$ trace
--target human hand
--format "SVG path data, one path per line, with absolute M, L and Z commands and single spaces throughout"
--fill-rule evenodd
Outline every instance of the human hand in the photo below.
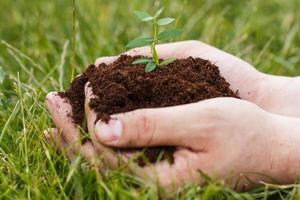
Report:
M 272 81 L 274 77 L 260 73 L 249 64 L 238 58 L 213 47 L 198 41 L 186 41 L 160 45 L 157 46 L 158 55 L 162 58 L 170 58 L 168 57 L 185 58 L 190 56 L 199 57 L 209 60 L 216 64 L 219 68 L 223 77 L 231 84 L 231 88 L 234 92 L 238 90 L 242 99 L 250 101 L 258 105 L 268 111 L 290 116 L 300 116 L 300 109 L 295 109 L 297 106 L 297 102 L 300 102 L 300 91 L 292 88 L 290 94 L 286 86 L 283 90 L 280 84 L 287 85 L 291 85 L 291 87 L 297 87 L 297 84 L 286 84 L 287 80 L 284 78 L 280 78 L 280 80 Z M 65 113 L 59 112 L 58 106 L 66 112 L 70 113 L 71 109 L 69 105 L 57 96 L 53 98 L 53 94 L 49 94 L 47 98 L 47 105 L 52 115 L 56 126 L 60 131 L 64 129 L 62 135 L 68 143 L 72 142 L 73 143 L 78 140 L 78 129 L 73 127 L 74 126 L 69 118 Z M 144 47 L 131 50 L 124 54 L 133 55 L 141 55 L 150 56 L 151 53 L 148 47 Z M 117 57 L 105 57 L 97 60 L 95 64 L 97 67 L 100 63 L 104 63 L 108 64 L 114 61 Z M 273 94 L 267 94 L 271 92 Z
M 219 180 L 223 180 L 230 186 L 238 190 L 251 188 L 263 182 L 276 183 L 292 183 L 299 173 L 293 173 L 289 167 L 292 162 L 295 168 L 299 162 L 299 134 L 295 126 L 299 125 L 299 120 L 291 125 L 288 123 L 296 119 L 288 119 L 289 122 L 279 116 L 267 112 L 247 101 L 230 98 L 217 98 L 186 105 L 165 108 L 143 109 L 112 116 L 112 120 L 107 124 L 100 121 L 96 123 L 93 133 L 98 141 L 108 146 L 122 148 L 160 146 L 172 145 L 178 147 L 174 155 L 174 165 L 164 161 L 143 168 L 144 173 L 150 176 L 152 180 L 157 180 L 163 188 L 167 188 L 173 190 L 186 183 L 202 183 L 203 180 L 199 171 Z
M 267 110 L 277 112 L 275 113 L 291 114 L 290 109 L 277 109 L 271 98 L 267 101 L 263 100 L 265 99 L 261 93 L 261 88 L 266 85 L 267 76 L 257 71 L 248 64 L 241 60 L 233 56 L 214 48 L 199 42 L 190 41 L 186 42 L 182 42 L 163 45 L 159 45 L 157 50 L 162 59 L 170 57 L 182 58 L 190 56 L 199 57 L 210 60 L 218 65 L 222 74 L 227 80 L 230 83 L 233 90 L 239 89 L 240 96 L 244 99 L 254 102 Z M 47 102 L 50 100 L 53 103 L 47 103 L 57 128 L 62 131 L 58 137 L 63 139 L 68 138 L 64 145 L 57 145 L 63 150 L 67 149 L 71 144 L 78 140 L 78 130 L 75 128 L 70 128 L 72 124 L 67 115 L 63 115 L 66 109 L 70 113 L 70 106 L 53 97 L 51 93 L 47 98 Z M 126 53 L 130 55 L 151 55 L 147 48 L 138 48 Z M 89 145 L 88 151 L 94 156 L 87 156 L 90 157 L 97 157 L 101 151 L 95 151 L 96 147 L 92 145 Z M 108 63 L 114 61 L 115 57 L 111 57 L 107 58 L 102 58 L 95 63 L 97 65 L 102 62 Z M 68 148 L 77 153 L 81 151 L 79 147 L 74 148 Z M 110 154 L 109 159 L 114 160 L 114 156 Z M 107 149 L 100 144 L 100 149 Z M 94 131 L 94 127 L 90 126 L 90 130 Z M 87 154 L 82 150 L 83 155 Z M 95 134 L 92 134 L 94 138 L 95 142 Z M 63 108 L 63 112 L 59 110 Z M 192 125 L 188 124 L 187 127 Z
M 143 178 L 149 183 L 157 182 L 164 188 L 170 191 L 176 190 L 180 186 L 186 183 L 204 183 L 199 171 L 219 180 L 223 180 L 230 186 L 238 190 L 250 188 L 263 182 L 276 183 L 290 183 L 300 175 L 296 170 L 299 165 L 299 145 L 300 140 L 298 131 L 300 127 L 299 119 L 284 117 L 266 112 L 254 104 L 246 101 L 232 98 L 219 98 L 207 100 L 191 104 L 164 108 L 142 109 L 127 113 L 114 115 L 108 125 L 99 121 L 94 125 L 96 114 L 88 108 L 88 103 L 92 96 L 91 89 L 86 88 L 86 113 L 89 132 L 92 136 L 94 144 L 104 144 L 111 147 L 126 148 L 172 145 L 178 147 L 174 155 L 174 164 L 164 161 L 132 171 L 137 175 Z M 86 157 L 85 152 L 80 152 Z M 289 168 L 292 163 L 293 167 Z

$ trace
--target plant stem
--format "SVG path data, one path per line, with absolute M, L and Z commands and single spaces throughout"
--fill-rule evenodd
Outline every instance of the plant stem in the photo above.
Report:
M 157 27 L 156 19 L 154 19 L 153 24 L 153 39 L 154 39 L 151 46 L 151 52 L 153 57 L 153 61 L 158 65 L 159 65 L 159 60 L 158 55 L 156 50 L 156 46 L 158 33 L 158 25 Z

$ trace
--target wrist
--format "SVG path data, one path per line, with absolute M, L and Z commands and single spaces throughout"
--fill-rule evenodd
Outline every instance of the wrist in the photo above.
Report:
M 272 126 L 273 131 L 270 136 L 271 140 L 272 140 L 270 148 L 272 160 L 274 161 L 270 167 L 270 170 L 274 170 L 274 175 L 280 183 L 287 184 L 292 183 L 300 179 L 300 118 L 295 118 L 276 115 L 273 115 L 273 128 Z
M 300 90 L 298 89 L 300 85 L 300 78 L 295 78 L 263 74 L 261 76 L 262 78 L 258 81 L 257 94 L 253 102 L 254 102 L 261 107 L 266 110 L 273 113 L 294 117 L 300 117 L 300 111 L 299 107 L 300 97 Z

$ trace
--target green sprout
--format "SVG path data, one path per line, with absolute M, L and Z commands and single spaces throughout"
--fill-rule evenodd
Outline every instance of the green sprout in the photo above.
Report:
M 159 17 L 162 13 L 164 9 L 165 8 L 161 8 L 152 16 L 146 12 L 140 11 L 136 11 L 134 12 L 136 16 L 144 22 L 151 22 L 153 28 L 152 32 L 152 36 L 145 36 L 139 37 L 135 39 L 128 43 L 126 47 L 128 48 L 132 48 L 145 46 L 150 45 L 151 49 L 152 57 L 152 59 L 147 58 L 143 57 L 138 59 L 133 62 L 133 64 L 146 64 L 145 72 L 150 72 L 154 70 L 157 66 L 165 66 L 175 61 L 177 59 L 173 58 L 169 58 L 165 60 L 162 62 L 159 61 L 159 58 L 157 53 L 156 46 L 157 44 L 162 42 L 166 42 L 175 37 L 181 34 L 181 30 L 175 29 L 165 30 L 160 32 L 160 27 L 168 25 L 174 22 L 176 20 L 173 18 L 168 17 L 159 19 Z

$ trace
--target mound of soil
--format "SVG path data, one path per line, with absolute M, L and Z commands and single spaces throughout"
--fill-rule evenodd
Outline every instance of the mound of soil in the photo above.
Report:
M 97 114 L 97 120 L 108 122 L 112 114 L 121 113 L 143 108 L 153 108 L 171 106 L 192 103 L 207 99 L 219 97 L 232 97 L 239 98 L 238 94 L 230 89 L 229 84 L 220 74 L 218 67 L 207 60 L 196 58 L 179 59 L 164 67 L 160 67 L 149 73 L 144 73 L 145 65 L 141 64 L 135 65 L 131 63 L 140 57 L 132 57 L 125 55 L 121 55 L 116 61 L 109 65 L 101 64 L 99 66 L 91 65 L 79 76 L 75 78 L 66 92 L 60 92 L 59 95 L 67 99 L 70 103 L 72 107 L 72 113 L 69 113 L 75 124 L 81 125 L 84 119 L 84 100 L 85 96 L 84 89 L 86 83 L 90 82 L 90 86 L 96 98 L 91 99 L 89 105 Z M 159 156 L 163 159 L 167 159 L 172 162 L 172 157 L 175 147 L 155 147 L 146 149 L 144 153 L 144 157 L 137 160 L 141 166 L 145 165 L 145 157 L 151 163 L 155 162 Z M 118 151 L 129 151 L 124 149 Z

